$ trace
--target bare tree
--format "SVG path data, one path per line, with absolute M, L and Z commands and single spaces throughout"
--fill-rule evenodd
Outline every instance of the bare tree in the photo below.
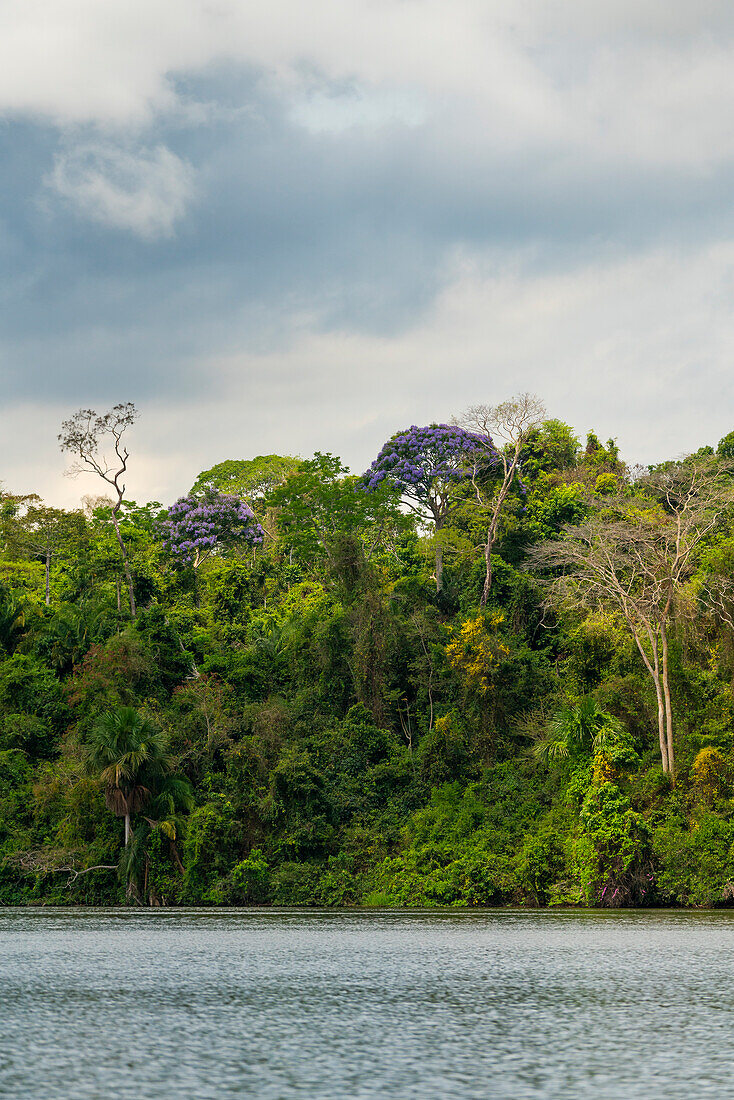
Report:
M 541 425 L 547 414 L 543 402 L 534 394 L 522 393 L 497 405 L 478 405 L 470 407 L 458 420 L 462 426 L 487 440 L 488 447 L 495 446 L 498 455 L 492 464 L 498 466 L 501 473 L 499 484 L 494 479 L 486 486 L 476 472 L 472 480 L 478 504 L 488 510 L 487 533 L 484 548 L 486 568 L 480 606 L 486 606 L 492 582 L 491 554 L 496 541 L 501 514 L 509 493 L 520 472 L 522 446 L 529 432 Z
M 81 868 L 77 866 L 84 856 L 81 851 L 62 849 L 48 849 L 43 849 L 14 852 L 3 860 L 5 866 L 15 866 L 23 872 L 39 877 L 59 873 L 67 874 L 69 877 L 66 884 L 67 888 L 71 887 L 78 877 L 100 870 L 117 870 L 119 865 L 97 865 Z
M 136 617 L 136 606 L 128 553 L 121 535 L 119 524 L 119 516 L 126 488 L 122 479 L 127 470 L 129 453 L 123 442 L 124 434 L 137 418 L 138 414 L 134 404 L 130 402 L 116 405 L 109 411 L 100 415 L 90 409 L 81 409 L 70 418 L 64 421 L 58 439 L 62 451 L 76 455 L 76 460 L 68 472 L 71 477 L 83 472 L 93 472 L 109 485 L 115 494 L 110 506 L 111 515 L 117 541 L 120 549 L 129 596 L 131 616 Z M 110 449 L 106 454 L 103 449 L 106 444 Z
M 660 751 L 664 771 L 675 776 L 674 725 L 670 683 L 669 636 L 682 588 L 694 570 L 694 552 L 717 524 L 724 509 L 734 502 L 734 483 L 720 464 L 710 460 L 690 460 L 658 471 L 636 482 L 636 495 L 604 498 L 599 511 L 585 523 L 566 528 L 562 539 L 541 544 L 531 551 L 531 563 L 537 570 L 561 572 L 550 584 L 550 600 L 576 608 L 611 611 L 620 614 L 631 634 L 656 690 Z

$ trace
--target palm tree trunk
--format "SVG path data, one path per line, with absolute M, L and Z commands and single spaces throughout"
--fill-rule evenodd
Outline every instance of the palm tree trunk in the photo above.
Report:
M 126 813 L 124 816 L 125 828 L 125 847 L 127 847 L 129 843 L 131 834 L 130 818 L 130 814 Z

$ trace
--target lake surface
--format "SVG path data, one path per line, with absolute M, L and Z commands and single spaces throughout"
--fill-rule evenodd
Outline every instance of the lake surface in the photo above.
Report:
M 323 912 L 243 910 L 0 910 L 0 1096 L 23 1100 L 221 1100 L 225 1098 L 348 1100 L 359 1098 L 495 1098 L 499 1100 L 734 1097 L 734 913 L 608 912 Z

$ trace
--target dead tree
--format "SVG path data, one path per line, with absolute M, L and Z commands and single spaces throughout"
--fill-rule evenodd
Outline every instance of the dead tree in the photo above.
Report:
M 70 476 L 75 476 L 81 472 L 93 472 L 109 485 L 115 494 L 110 509 L 115 534 L 121 554 L 128 589 L 131 617 L 136 618 L 136 606 L 128 553 L 120 531 L 119 516 L 126 488 L 122 479 L 127 470 L 129 453 L 123 442 L 124 434 L 137 418 L 138 414 L 133 402 L 115 405 L 110 411 L 100 415 L 91 409 L 81 409 L 63 423 L 58 439 L 62 451 L 76 455 L 76 460 L 68 472 Z M 102 451 L 106 443 L 112 453 Z
M 480 464 L 472 479 L 478 504 L 488 511 L 487 532 L 484 547 L 485 577 L 479 606 L 485 607 L 488 599 L 492 581 L 491 555 L 496 541 L 500 519 L 508 496 L 520 472 L 522 446 L 529 432 L 542 424 L 546 411 L 542 401 L 531 393 L 523 393 L 497 405 L 479 405 L 470 407 L 459 419 L 461 426 L 486 440 L 488 448 L 494 448 L 493 469 L 498 469 L 501 475 L 499 483 L 493 478 L 488 488 L 484 485 L 478 475 L 481 468 Z
M 556 575 L 548 581 L 550 602 L 589 611 L 602 610 L 619 614 L 632 635 L 656 692 L 660 749 L 663 770 L 675 776 L 674 723 L 670 682 L 669 637 L 683 586 L 694 571 L 694 551 L 717 525 L 724 510 L 734 502 L 734 482 L 721 464 L 711 460 L 690 460 L 653 472 L 637 482 L 634 493 L 589 501 L 595 512 L 585 523 L 565 528 L 562 539 L 541 544 L 530 551 L 531 566 L 539 572 Z

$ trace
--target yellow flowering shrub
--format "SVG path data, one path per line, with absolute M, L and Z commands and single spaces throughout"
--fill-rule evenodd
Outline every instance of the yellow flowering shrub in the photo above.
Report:
M 596 786 L 600 786 L 605 783 L 615 781 L 618 774 L 617 770 L 607 754 L 600 752 L 596 752 L 593 758 L 592 767 L 592 784 Z
M 692 766 L 692 775 L 697 796 L 702 801 L 710 805 L 718 798 L 724 795 L 728 787 L 730 778 L 729 767 L 725 758 L 717 748 L 709 746 L 701 749 L 697 755 Z
M 486 695 L 492 688 L 496 671 L 501 661 L 509 655 L 509 648 L 498 638 L 498 629 L 504 621 L 504 615 L 498 612 L 484 615 L 481 614 L 464 622 L 449 643 L 446 650 L 450 666 L 458 676 L 466 690 L 482 696 Z

